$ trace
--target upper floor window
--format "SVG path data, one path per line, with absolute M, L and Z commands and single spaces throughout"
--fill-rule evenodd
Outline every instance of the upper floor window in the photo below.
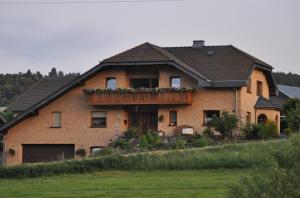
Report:
M 214 117 L 220 117 L 220 111 L 218 110 L 205 110 L 204 113 L 204 125 L 207 125 L 209 121 L 210 122 Z
M 181 86 L 181 78 L 179 77 L 171 77 L 170 80 L 170 87 L 176 88 L 180 88 Z
M 52 112 L 51 115 L 51 127 L 54 128 L 61 128 L 61 112 Z
M 169 122 L 170 126 L 176 126 L 177 124 L 177 111 L 172 110 L 172 111 L 169 112 Z
M 92 126 L 90 127 L 97 128 L 106 128 L 107 122 L 107 117 L 106 112 L 102 111 L 95 111 L 93 112 L 92 113 L 92 117 L 91 124 Z
M 252 89 L 251 84 L 251 78 L 249 78 L 247 86 L 247 92 L 249 93 L 253 92 L 250 90 Z
M 257 96 L 262 96 L 263 94 L 263 83 L 261 81 L 257 81 Z
M 106 87 L 107 89 L 111 89 L 115 90 L 116 88 L 116 78 L 110 77 L 108 78 L 106 78 Z

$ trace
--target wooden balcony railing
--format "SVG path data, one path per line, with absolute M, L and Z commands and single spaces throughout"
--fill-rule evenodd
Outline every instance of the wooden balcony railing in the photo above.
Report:
M 159 92 L 159 93 L 144 92 L 140 91 L 142 92 L 128 93 L 91 93 L 87 94 L 88 96 L 88 105 L 141 105 L 152 104 L 163 105 L 172 104 L 170 105 L 179 104 L 192 104 L 192 92 L 162 92 L 164 93 Z

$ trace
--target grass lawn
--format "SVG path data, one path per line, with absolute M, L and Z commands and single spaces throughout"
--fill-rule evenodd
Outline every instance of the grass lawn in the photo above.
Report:
M 226 197 L 229 184 L 236 181 L 242 176 L 249 175 L 251 171 L 246 169 L 240 170 L 206 170 L 184 171 L 152 171 L 148 172 L 138 171 L 107 171 L 85 174 L 80 174 L 53 176 L 30 179 L 0 179 L 0 197 L 10 198 L 11 197 L 95 197 L 190 197 L 213 198 L 219 197 L 222 198 Z

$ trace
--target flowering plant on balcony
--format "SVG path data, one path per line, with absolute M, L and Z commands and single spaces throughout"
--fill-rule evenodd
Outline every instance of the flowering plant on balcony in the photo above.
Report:
M 171 87 L 167 88 L 136 88 L 138 89 L 130 88 L 118 88 L 114 90 L 112 89 L 93 88 L 84 89 L 83 91 L 86 95 L 97 94 L 118 94 L 137 93 L 151 93 L 155 94 L 166 93 L 180 93 L 193 92 L 194 90 L 194 88 L 190 87 L 186 87 L 174 88 Z

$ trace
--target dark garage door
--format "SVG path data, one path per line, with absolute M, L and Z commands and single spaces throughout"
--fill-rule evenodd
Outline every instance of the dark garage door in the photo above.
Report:
M 24 144 L 23 147 L 23 163 L 45 162 L 61 160 L 66 159 L 73 159 L 74 157 L 74 144 Z

